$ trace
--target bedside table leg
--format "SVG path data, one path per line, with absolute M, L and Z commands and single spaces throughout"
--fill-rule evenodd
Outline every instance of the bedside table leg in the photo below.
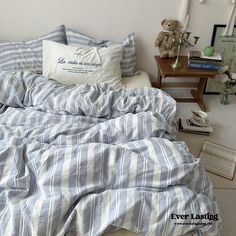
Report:
M 157 88 L 161 89 L 159 88 L 161 88 L 162 77 L 159 70 L 158 69 L 157 83 Z
M 204 90 L 207 80 L 207 78 L 205 77 L 201 77 L 203 78 L 200 78 L 197 90 L 191 90 L 191 93 L 195 100 L 198 104 L 201 109 L 201 110 L 206 111 L 206 109 L 205 105 L 203 101 L 203 94 Z

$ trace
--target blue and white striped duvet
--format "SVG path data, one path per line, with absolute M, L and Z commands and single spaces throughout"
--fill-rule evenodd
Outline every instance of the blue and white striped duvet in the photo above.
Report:
M 112 91 L 107 85 L 61 86 L 54 81 L 25 72 L 11 73 L 1 71 L 0 76 L 0 149 L 0 235 L 100 235 L 107 231 L 125 228 L 143 235 L 180 235 L 192 230 L 197 235 L 217 235 L 220 220 L 171 220 L 171 214 L 218 214 L 218 210 L 212 190 L 212 186 L 200 162 L 190 154 L 184 142 L 175 141 L 175 120 L 176 108 L 174 100 L 159 90 L 153 89 L 140 89 Z

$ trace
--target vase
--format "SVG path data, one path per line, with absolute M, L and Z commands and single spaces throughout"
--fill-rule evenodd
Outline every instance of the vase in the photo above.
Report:
M 222 91 L 220 94 L 220 103 L 224 105 L 226 105 L 230 104 L 230 98 L 232 94 L 232 92 L 230 91 Z

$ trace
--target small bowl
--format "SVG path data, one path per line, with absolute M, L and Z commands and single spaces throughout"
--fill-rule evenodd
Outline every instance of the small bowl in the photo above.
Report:
M 192 111 L 193 115 L 194 116 L 192 116 L 194 120 L 204 123 L 204 122 L 207 118 L 208 117 L 207 113 L 199 110 L 200 111 Z

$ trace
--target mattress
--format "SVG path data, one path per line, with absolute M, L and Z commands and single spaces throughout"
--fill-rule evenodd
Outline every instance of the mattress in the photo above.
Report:
M 122 80 L 123 85 L 127 88 L 137 88 L 148 87 L 152 87 L 151 84 L 150 79 L 147 73 L 143 71 L 138 71 L 139 73 L 138 75 L 130 77 L 123 77 Z

